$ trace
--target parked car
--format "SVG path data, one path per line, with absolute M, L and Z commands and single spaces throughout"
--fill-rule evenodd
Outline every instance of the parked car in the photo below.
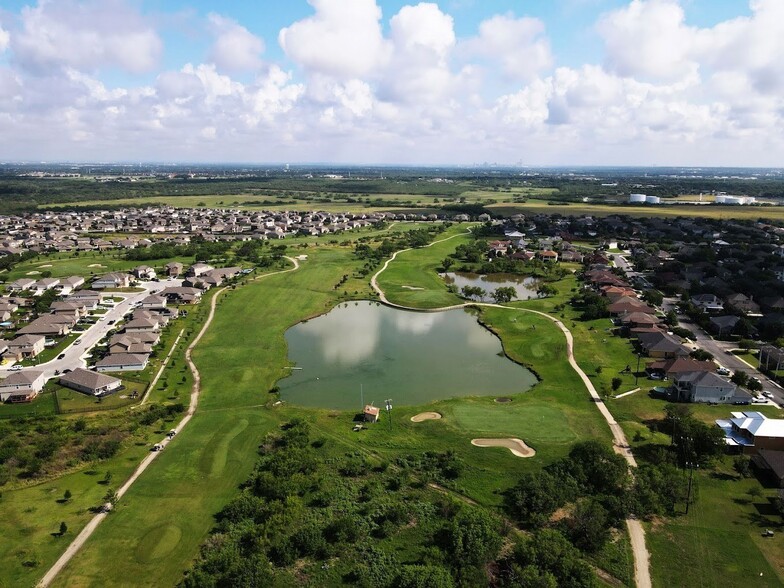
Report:
M 74 345 L 80 345 L 81 343 L 81 341 L 82 340 L 78 339 L 74 341 Z
M 758 404 L 763 403 L 767 403 L 767 399 L 763 397 L 757 396 L 752 399 L 752 403 L 756 403 Z
M 19 371 L 23 369 L 23 366 L 19 365 L 20 364 L 15 364 L 15 365 L 11 367 L 9 371 Z
M 731 373 L 729 369 L 720 366 L 717 370 L 718 375 L 727 376 L 731 375 Z
M 769 391 L 764 391 L 763 394 L 765 397 L 770 398 L 774 398 L 774 394 Z
M 108 320 L 108 325 L 113 325 L 115 322 L 115 320 L 110 320 L 109 322 Z
M 65 353 L 62 353 L 57 356 L 57 358 L 58 360 L 63 359 L 65 357 Z

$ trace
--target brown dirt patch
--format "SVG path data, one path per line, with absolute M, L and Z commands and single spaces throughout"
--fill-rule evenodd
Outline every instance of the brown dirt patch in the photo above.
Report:
M 474 439 L 471 441 L 472 445 L 480 447 L 503 447 L 508 449 L 516 456 L 523 458 L 533 457 L 535 454 L 535 450 L 526 445 L 525 441 L 515 438 L 505 438 L 503 439 Z
M 441 414 L 437 412 L 424 412 L 413 416 L 410 420 L 416 423 L 422 422 L 428 420 L 437 420 L 442 418 Z
M 500 397 L 493 400 L 497 403 L 508 403 L 512 402 L 512 399 L 507 397 Z

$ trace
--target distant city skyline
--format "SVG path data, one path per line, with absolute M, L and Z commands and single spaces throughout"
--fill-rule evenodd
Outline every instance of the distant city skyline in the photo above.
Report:
M 0 161 L 264 162 L 419 165 L 521 164 L 533 166 L 782 166 L 784 151 L 784 3 L 780 0 L 451 0 L 418 3 L 399 0 L 284 0 L 216 2 L 201 0 L 5 0 L 0 15 Z

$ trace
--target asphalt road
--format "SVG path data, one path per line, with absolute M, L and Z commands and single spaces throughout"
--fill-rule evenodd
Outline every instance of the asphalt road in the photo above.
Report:
M 112 296 L 124 297 L 124 300 L 118 303 L 104 314 L 98 316 L 100 320 L 92 325 L 61 353 L 65 356 L 61 359 L 54 359 L 48 362 L 33 366 L 25 367 L 23 371 L 42 371 L 47 381 L 55 376 L 55 371 L 62 373 L 66 368 L 71 370 L 86 366 L 85 357 L 96 344 L 107 335 L 110 330 L 116 327 L 116 323 L 134 310 L 133 305 L 148 296 L 153 292 L 169 287 L 181 285 L 182 281 L 174 278 L 157 282 L 140 282 L 136 287 L 143 288 L 142 292 L 133 293 L 121 292 L 111 292 Z M 0 377 L 5 378 L 11 373 L 10 369 L 0 369 Z
M 773 395 L 773 401 L 780 406 L 784 406 L 784 390 L 772 382 L 763 374 L 756 369 L 750 366 L 728 351 L 736 347 L 732 343 L 715 340 L 707 333 L 683 315 L 678 315 L 678 326 L 692 331 L 695 335 L 694 345 L 712 354 L 716 362 L 732 371 L 742 370 L 750 376 L 758 378 L 763 386 L 763 392 L 768 392 Z M 635 271 L 624 256 L 616 254 L 613 259 L 617 266 L 624 271 L 630 281 L 636 277 L 641 277 L 640 273 Z M 675 310 L 678 300 L 674 298 L 665 298 L 662 305 L 662 309 L 665 313 L 671 310 Z

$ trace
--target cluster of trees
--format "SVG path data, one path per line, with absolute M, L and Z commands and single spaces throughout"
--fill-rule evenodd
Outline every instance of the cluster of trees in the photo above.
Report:
M 124 256 L 126 260 L 139 262 L 166 259 L 172 259 L 178 257 L 192 257 L 197 260 L 203 260 L 225 255 L 233 247 L 233 243 L 225 241 L 207 242 L 202 238 L 194 237 L 193 241 L 186 245 L 179 245 L 163 242 L 154 243 L 147 247 L 138 247 L 127 251 Z
M 609 317 L 610 315 L 608 308 L 610 300 L 592 290 L 583 290 L 573 296 L 570 302 L 573 306 L 581 311 L 581 320 L 588 321 Z
M 514 287 L 498 287 L 489 294 L 497 304 L 508 303 L 518 296 Z M 463 286 L 460 291 L 461 296 L 465 298 L 482 300 L 488 294 L 486 290 L 478 286 Z
M 402 456 L 387 464 L 360 452 L 344 453 L 323 438 L 314 438 L 307 422 L 296 418 L 265 438 L 260 447 L 261 458 L 238 496 L 221 511 L 213 534 L 203 545 L 199 559 L 180 584 L 186 588 L 238 585 L 350 585 L 386 588 L 451 588 L 459 586 L 540 587 L 571 586 L 576 588 L 597 586 L 595 576 L 585 554 L 598 550 L 607 539 L 610 527 L 619 524 L 631 509 L 631 481 L 625 461 L 599 442 L 577 444 L 568 457 L 535 474 L 526 474 L 506 495 L 506 511 L 532 532 L 522 534 L 510 522 L 480 506 L 466 504 L 427 487 L 430 482 L 449 484 L 463 476 L 464 464 L 454 453 L 433 451 Z M 639 491 L 650 501 L 675 482 L 667 469 L 663 475 L 658 468 L 655 475 L 643 472 Z M 550 523 L 552 512 L 568 503 L 568 515 L 558 523 Z M 396 555 L 402 548 L 406 557 Z
M 368 238 L 360 238 L 355 246 L 355 256 L 359 259 L 367 261 L 359 273 L 363 276 L 367 275 L 377 268 L 381 261 L 390 256 L 396 251 L 411 248 L 418 248 L 426 246 L 438 235 L 444 232 L 451 224 L 446 222 L 441 224 L 432 225 L 427 228 L 417 229 L 411 231 L 395 233 L 389 237 L 383 238 L 378 246 L 372 248 Z
M 186 409 L 182 403 L 167 405 L 151 404 L 143 411 L 135 412 L 130 420 L 125 414 L 104 414 L 90 418 L 80 417 L 74 420 L 64 420 L 52 415 L 11 419 L 0 421 L 0 486 L 19 480 L 34 479 L 53 474 L 79 463 L 90 463 L 103 461 L 116 455 L 127 440 L 137 434 L 144 434 L 139 428 L 153 426 L 162 420 L 171 421 Z

